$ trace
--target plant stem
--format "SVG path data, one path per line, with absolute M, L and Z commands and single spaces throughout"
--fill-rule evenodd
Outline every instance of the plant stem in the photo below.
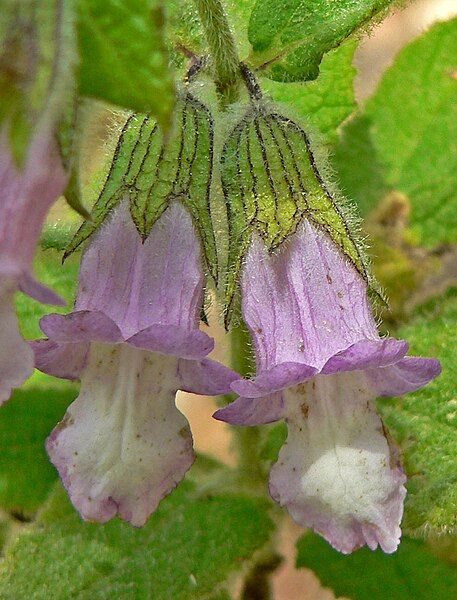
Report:
M 273 592 L 271 584 L 271 576 L 280 565 L 282 561 L 282 557 L 271 548 L 266 551 L 264 555 L 259 557 L 251 570 L 246 577 L 244 583 L 240 598 L 242 600 L 273 600 Z
M 259 427 L 235 427 L 234 430 L 238 455 L 238 467 L 241 473 L 251 479 L 263 479 L 263 475 L 259 450 L 261 438 L 261 432 Z M 250 335 L 244 323 L 233 328 L 230 333 L 231 365 L 234 370 L 244 377 L 250 376 L 255 370 L 254 361 L 251 349 L 251 340 Z
M 215 72 L 215 82 L 218 93 L 220 97 L 222 108 L 234 102 L 238 99 L 239 92 L 238 88 L 240 79 L 239 60 L 236 47 L 222 3 L 218 0 L 194 0 L 201 22 L 203 26 L 214 64 Z

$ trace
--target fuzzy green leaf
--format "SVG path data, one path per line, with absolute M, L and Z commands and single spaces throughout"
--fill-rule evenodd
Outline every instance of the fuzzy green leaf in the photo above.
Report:
M 134 111 L 152 113 L 164 126 L 168 123 L 173 105 L 174 95 L 173 83 L 164 40 L 164 20 L 163 5 L 160 0 L 131 0 L 127 2 L 120 2 L 116 0 L 79 0 L 78 33 L 81 58 L 80 83 L 80 93 L 100 99 Z
M 356 47 L 356 40 L 349 40 L 338 48 L 325 55 L 322 61 L 318 78 L 314 81 L 308 82 L 285 83 L 262 79 L 262 87 L 275 101 L 283 103 L 293 112 L 301 117 L 324 136 L 325 141 L 334 142 L 337 137 L 337 127 L 352 113 L 356 106 L 353 85 L 356 69 L 352 66 L 352 61 Z
M 312 534 L 305 534 L 298 542 L 297 566 L 312 569 L 317 575 L 324 586 L 331 588 L 338 597 L 342 596 L 356 600 L 410 600 L 415 597 L 424 600 L 448 600 L 457 594 L 457 573 L 452 567 L 443 563 L 427 549 L 426 545 L 416 540 L 403 539 L 396 554 L 386 555 L 380 549 L 373 552 L 367 548 L 363 548 L 349 556 L 345 556 L 332 549 L 322 538 Z
M 457 80 L 455 76 L 457 49 L 457 19 L 434 25 L 426 34 L 401 51 L 391 68 L 387 70 L 374 97 L 367 103 L 366 114 L 371 121 L 371 135 L 380 160 L 385 167 L 387 184 L 409 196 L 412 204 L 412 226 L 422 244 L 431 247 L 441 243 L 455 243 L 457 238 Z
M 430 532 L 457 531 L 457 455 L 456 450 L 457 428 L 457 400 L 455 394 L 455 382 L 457 378 L 457 293 L 450 293 L 447 298 L 425 309 L 413 320 L 399 331 L 399 337 L 406 339 L 411 343 L 411 355 L 432 356 L 440 359 L 443 371 L 441 376 L 420 391 L 399 398 L 382 400 L 380 405 L 384 419 L 392 435 L 400 444 L 405 468 L 409 477 L 403 527 L 406 532 L 415 535 Z
M 83 523 L 71 506 L 64 491 L 58 486 L 35 526 L 20 536 L 7 553 L 0 579 L 0 596 L 6 600 L 31 597 L 37 600 L 76 598 L 82 600 L 121 598 L 140 600 L 170 600 L 191 600 L 227 597 L 221 590 L 230 575 L 239 573 L 255 552 L 263 547 L 272 533 L 273 525 L 265 502 L 238 496 L 208 498 L 197 495 L 194 484 L 185 481 L 162 504 L 143 529 L 136 529 L 120 521 L 113 521 L 105 525 Z
M 323 54 L 336 47 L 356 30 L 368 27 L 372 19 L 381 19 L 393 0 L 339 0 L 333 3 L 326 0 L 257 0 L 252 13 L 249 26 L 249 37 L 253 50 L 249 60 L 251 66 L 268 66 L 268 77 L 278 81 L 303 81 L 317 78 Z

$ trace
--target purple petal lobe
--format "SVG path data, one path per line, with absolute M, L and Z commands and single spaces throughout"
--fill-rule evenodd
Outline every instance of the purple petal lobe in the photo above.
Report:
M 142 241 L 131 219 L 127 203 L 123 202 L 95 235 L 81 262 L 79 289 L 76 305 L 77 310 L 95 310 L 104 312 L 120 327 L 124 340 L 153 325 L 172 326 L 190 331 L 198 328 L 203 292 L 204 277 L 201 261 L 201 248 L 190 215 L 182 205 L 176 201 L 168 208 L 154 225 L 147 239 Z
M 57 306 L 66 306 L 66 302 L 57 294 L 49 288 L 36 280 L 30 273 L 27 272 L 22 275 L 19 285 L 19 289 L 24 293 L 44 304 L 49 304 Z
M 405 475 L 396 463 L 395 452 L 391 451 L 384 434 L 382 423 L 376 412 L 370 383 L 361 371 L 319 377 L 284 392 L 289 435 L 271 472 L 270 491 L 274 499 L 287 509 L 295 521 L 320 533 L 340 552 L 349 553 L 366 543 L 373 550 L 379 545 L 387 554 L 396 550 L 401 534 L 400 525 L 403 509 Z
M 29 343 L 35 355 L 35 367 L 46 374 L 65 379 L 74 380 L 80 379 L 83 372 L 86 366 L 89 347 L 89 342 L 82 342 L 73 344 L 59 343 L 52 340 L 37 340 Z
M 20 272 L 27 272 L 32 264 L 37 242 L 48 210 L 65 188 L 67 176 L 63 169 L 58 147 L 52 128 L 48 125 L 42 127 L 34 134 L 29 147 L 24 167 L 21 171 L 16 165 L 10 149 L 7 130 L 4 126 L 0 134 L 0 188 L 2 192 L 0 198 L 0 263 L 9 264 Z
M 284 415 L 284 403 L 282 393 L 277 393 L 259 398 L 238 398 L 233 402 L 227 406 L 215 412 L 213 416 L 215 419 L 235 425 L 253 426 L 271 423 L 280 420 Z
M 404 357 L 408 349 L 408 343 L 404 341 L 388 338 L 389 339 L 369 340 L 362 340 L 354 344 L 345 350 L 341 351 L 328 360 L 321 372 L 323 374 L 328 374 L 345 371 L 361 370 L 378 367 L 383 367 L 390 364 L 396 363 Z
M 317 373 L 317 369 L 306 364 L 294 363 L 283 363 L 262 372 L 253 380 L 247 380 L 239 379 L 232 384 L 232 389 L 240 395 L 252 398 L 258 398 L 272 392 L 279 391 L 287 387 L 295 385 L 313 377 Z
M 117 326 L 111 319 L 101 312 L 95 311 L 77 311 L 67 314 L 69 315 L 50 314 L 43 317 L 40 322 L 40 326 L 43 332 L 52 340 L 58 342 L 69 342 L 73 343 L 94 341 L 115 342 L 122 340 L 121 332 Z
M 441 367 L 439 361 L 434 359 L 415 357 L 406 357 L 395 364 L 383 368 L 367 370 L 367 374 L 378 396 L 397 396 L 418 390 L 435 378 L 441 373 Z
M 167 325 L 151 325 L 128 339 L 127 342 L 133 346 L 139 348 L 190 359 L 197 359 L 202 358 L 214 349 L 214 340 L 202 331 L 198 330 L 189 331 L 179 326 Z
M 8 289 L 5 285 L 0 291 L 0 404 L 9 399 L 13 389 L 21 386 L 24 382 L 33 372 L 34 362 L 34 358 L 32 350 L 22 338 L 20 334 L 13 301 L 14 289 Z
M 259 368 L 264 371 L 280 363 L 303 363 L 320 369 L 333 355 L 362 339 L 379 339 L 367 296 L 367 286 L 364 280 L 325 233 L 304 220 L 296 232 L 276 254 L 269 254 L 259 236 L 254 235 L 245 263 L 242 277 L 243 315 L 252 335 Z
M 178 386 L 177 359 L 136 349 L 126 344 L 111 345 L 95 342 L 91 346 L 89 364 L 83 375 L 79 397 L 69 408 L 64 419 L 52 433 L 47 442 L 47 449 L 53 463 L 57 468 L 73 503 L 85 520 L 105 522 L 117 515 L 136 526 L 142 526 L 160 502 L 180 481 L 194 460 L 191 435 L 186 418 L 175 408 L 175 396 Z
M 209 359 L 197 360 L 192 360 L 180 359 L 178 363 L 178 371 L 180 382 L 179 389 L 192 393 L 212 396 L 230 393 L 231 389 L 230 387 L 232 382 L 240 376 L 237 373 L 215 361 Z

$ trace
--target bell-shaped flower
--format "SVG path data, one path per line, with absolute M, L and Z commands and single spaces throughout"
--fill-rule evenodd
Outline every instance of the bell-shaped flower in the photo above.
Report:
M 440 373 L 439 362 L 433 359 L 406 357 L 407 342 L 379 336 L 367 296 L 367 282 L 325 231 L 304 219 L 293 234 L 273 253 L 269 252 L 259 234 L 253 233 L 241 275 L 242 313 L 253 340 L 257 364 L 257 375 L 253 380 L 237 380 L 231 386 L 241 397 L 215 414 L 216 418 L 237 425 L 256 425 L 285 419 L 288 427 L 288 437 L 270 474 L 270 491 L 273 498 L 288 510 L 295 521 L 320 533 L 340 552 L 349 553 L 365 544 L 374 550 L 378 545 L 386 552 L 394 552 L 399 542 L 406 479 L 393 446 L 376 411 L 375 398 L 379 396 L 394 396 L 417 390 Z
M 31 272 L 36 245 L 47 213 L 51 205 L 64 190 L 67 179 L 62 163 L 51 122 L 47 118 L 33 135 L 22 169 L 16 163 L 8 139 L 6 125 L 2 129 L 0 136 L 0 315 L 1 320 L 0 343 L 0 402 L 7 400 L 13 388 L 20 386 L 33 372 L 33 352 L 20 335 L 14 305 L 14 294 L 18 289 L 41 302 L 52 304 L 63 304 L 62 300 L 53 292 L 36 281 Z
M 7 86 L 2 86 L 0 142 L 0 403 L 8 399 L 13 389 L 21 385 L 33 371 L 33 352 L 20 335 L 13 303 L 15 291 L 20 290 L 41 302 L 60 305 L 65 304 L 58 296 L 36 281 L 32 274 L 32 265 L 36 247 L 46 215 L 51 205 L 64 191 L 68 179 L 61 155 L 60 141 L 71 136 L 59 136 L 69 123 L 74 103 L 74 81 L 77 58 L 74 7 L 72 2 L 49 3 L 43 11 L 29 3 L 12 2 L 2 6 L 2 19 L 8 33 L 0 51 L 1 70 L 7 74 Z
M 227 392 L 236 376 L 232 371 L 205 357 L 213 348 L 213 339 L 198 329 L 204 289 L 201 246 L 189 212 L 178 202 L 173 202 L 155 223 L 146 239 L 142 239 L 132 220 L 126 199 L 110 215 L 93 237 L 81 261 L 78 295 L 74 312 L 64 316 L 53 314 L 42 318 L 41 326 L 48 339 L 34 342 L 37 367 L 46 373 L 69 379 L 81 379 L 81 391 L 47 441 L 47 450 L 74 504 L 84 519 L 105 522 L 116 515 L 141 527 L 160 502 L 180 481 L 194 460 L 191 434 L 187 421 L 175 406 L 177 389 L 211 396 Z

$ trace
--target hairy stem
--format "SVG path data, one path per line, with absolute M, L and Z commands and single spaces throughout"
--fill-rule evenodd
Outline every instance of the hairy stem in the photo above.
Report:
M 263 479 L 263 475 L 259 450 L 261 438 L 261 432 L 259 427 L 238 427 L 234 428 L 239 471 L 244 475 L 252 479 Z M 244 323 L 233 328 L 230 333 L 231 353 L 231 365 L 233 369 L 243 376 L 250 376 L 255 371 L 255 367 L 251 347 L 251 341 L 249 333 Z
M 232 35 L 222 3 L 218 0 L 194 0 L 208 43 L 211 55 L 214 62 L 215 74 L 215 84 L 221 100 L 222 108 L 234 102 L 238 99 L 238 89 L 240 76 L 239 65 L 239 60 L 234 39 Z

